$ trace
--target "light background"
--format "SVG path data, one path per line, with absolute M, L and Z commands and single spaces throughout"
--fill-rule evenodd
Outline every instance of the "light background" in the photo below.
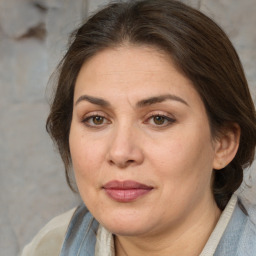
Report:
M 31 239 L 43 225 L 53 217 L 77 205 L 80 200 L 67 187 L 62 163 L 45 130 L 45 122 L 48 112 L 48 104 L 46 98 L 46 88 L 48 79 L 54 68 L 65 52 L 69 33 L 78 25 L 92 12 L 109 1 L 98 0 L 0 0 L 0 255 L 6 255 L 11 256 L 18 255 L 20 251 Z M 212 17 L 228 34 L 235 46 L 243 63 L 254 101 L 256 100 L 256 0 L 182 0 Z M 243 191 L 243 195 L 256 204 L 255 186 Z M 247 176 L 247 184 L 251 185 L 256 179 L 256 172 L 251 168 L 251 177 Z

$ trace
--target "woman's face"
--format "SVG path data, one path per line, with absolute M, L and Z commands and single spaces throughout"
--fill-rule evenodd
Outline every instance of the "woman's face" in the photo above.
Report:
M 89 60 L 82 66 L 75 85 L 73 116 L 72 120 L 69 140 L 72 160 L 77 184 L 82 198 L 92 214 L 101 224 L 115 234 L 136 236 L 161 233 L 193 220 L 211 208 L 216 207 L 211 190 L 212 172 L 215 161 L 215 143 L 212 138 L 207 116 L 204 105 L 190 81 L 176 69 L 171 60 L 155 49 L 144 46 L 124 46 L 117 48 L 104 50 Z

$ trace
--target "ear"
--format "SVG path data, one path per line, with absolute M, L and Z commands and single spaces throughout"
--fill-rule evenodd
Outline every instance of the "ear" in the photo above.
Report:
M 221 169 L 227 166 L 234 158 L 237 152 L 239 146 L 241 130 L 239 125 L 236 123 L 231 123 L 233 124 L 229 124 L 222 129 L 219 135 L 215 140 L 214 146 L 215 150 L 215 155 L 213 163 L 213 169 Z

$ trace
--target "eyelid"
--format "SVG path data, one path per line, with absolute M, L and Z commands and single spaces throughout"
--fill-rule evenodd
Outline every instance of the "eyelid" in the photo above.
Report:
M 164 111 L 151 111 L 151 112 L 146 114 L 144 118 L 145 119 L 149 118 L 153 116 L 161 116 L 166 117 L 172 119 L 176 119 L 174 115 L 166 112 Z
M 107 118 L 107 116 L 104 112 L 100 111 L 91 111 L 87 112 L 87 113 L 82 115 L 81 119 L 85 119 L 89 117 L 96 116 L 101 116 Z
M 84 123 L 87 127 L 94 128 L 100 128 L 107 124 L 111 123 L 110 119 L 108 117 L 104 112 L 98 111 L 92 111 L 94 112 L 90 112 L 85 115 L 81 118 L 81 122 Z M 94 117 L 100 117 L 105 118 L 103 119 L 107 121 L 102 124 L 98 125 L 94 124 L 93 126 L 93 124 L 89 124 L 88 120 L 89 121 L 92 118 Z
M 155 117 L 158 116 L 162 117 L 166 119 L 168 123 L 167 124 L 159 125 L 155 124 L 155 125 L 152 124 L 152 126 L 154 126 L 161 128 L 161 127 L 165 127 L 175 122 L 176 122 L 176 118 L 172 115 L 168 113 L 160 111 L 155 111 L 151 112 L 145 116 L 144 121 L 145 119 L 144 123 L 149 123 L 149 121 L 150 119 Z

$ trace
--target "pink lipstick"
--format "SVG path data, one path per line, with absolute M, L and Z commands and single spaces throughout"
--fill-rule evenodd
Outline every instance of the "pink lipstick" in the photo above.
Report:
M 107 183 L 103 186 L 103 188 L 108 196 L 112 199 L 119 202 L 129 202 L 133 201 L 142 196 L 150 192 L 153 188 L 154 187 L 150 186 L 133 181 L 129 180 L 123 181 L 119 181 L 115 180 Z

